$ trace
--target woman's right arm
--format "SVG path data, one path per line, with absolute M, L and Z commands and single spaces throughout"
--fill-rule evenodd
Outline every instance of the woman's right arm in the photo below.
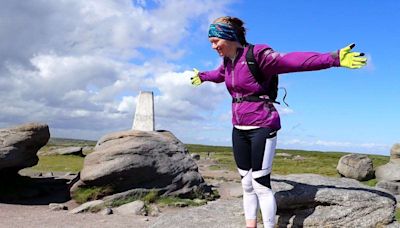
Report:
M 211 71 L 199 72 L 199 77 L 201 80 L 201 82 L 208 81 L 214 82 L 216 83 L 220 83 L 225 81 L 225 68 L 223 64 L 222 64 L 216 69 Z

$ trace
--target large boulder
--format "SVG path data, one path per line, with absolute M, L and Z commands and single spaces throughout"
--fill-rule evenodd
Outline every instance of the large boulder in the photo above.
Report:
M 340 158 L 340 159 L 337 166 L 337 170 L 339 174 L 345 177 L 355 179 L 361 181 L 365 181 L 374 178 L 374 173 L 373 164 L 372 160 L 365 155 L 357 154 L 349 154 Z
M 395 164 L 399 164 L 400 166 L 400 143 L 396 143 L 398 144 L 394 144 L 391 149 L 390 160 L 391 162 Z
M 131 130 L 120 132 L 112 133 L 101 138 L 98 142 L 93 152 L 86 156 L 84 162 L 84 166 L 80 174 L 80 180 L 75 183 L 71 189 L 72 196 L 79 188 L 94 187 L 101 187 L 108 186 L 112 191 L 108 194 L 128 191 L 131 189 L 155 190 L 162 194 L 183 196 L 192 194 L 206 186 L 204 181 L 198 171 L 198 167 L 191 157 L 185 145 L 181 142 L 171 133 L 167 131 L 145 131 Z
M 29 123 L 9 128 L 0 129 L 0 174 L 4 176 L 8 176 L 10 174 L 17 174 L 18 171 L 24 168 L 33 166 L 37 164 L 38 160 L 37 153 L 40 148 L 47 144 L 50 136 L 48 125 L 44 124 L 36 123 Z
M 400 196 L 400 144 L 394 144 L 391 149 L 390 155 L 390 159 L 388 163 L 384 165 L 377 167 L 375 172 L 378 182 L 376 186 L 380 188 L 383 188 L 389 191 L 398 197 Z
M 387 181 L 395 181 L 399 182 L 400 180 L 400 144 L 394 144 L 392 148 L 391 149 L 391 153 L 390 160 L 387 164 L 377 167 L 376 172 L 375 170 L 376 178 L 380 181 L 384 180 Z

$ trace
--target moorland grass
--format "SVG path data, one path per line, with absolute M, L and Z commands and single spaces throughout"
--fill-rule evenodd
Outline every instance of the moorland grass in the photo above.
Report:
M 272 173 L 283 175 L 299 173 L 312 173 L 327 176 L 338 176 L 336 169 L 337 163 L 341 157 L 350 153 L 338 152 L 323 152 L 317 151 L 289 150 L 277 149 L 274 160 Z M 187 147 L 190 153 L 198 153 L 203 158 L 207 158 L 214 160 L 217 164 L 213 165 L 211 169 L 226 169 L 236 171 L 236 166 L 234 161 L 231 147 L 213 146 L 190 144 L 186 144 Z M 83 166 L 83 158 L 78 156 L 70 155 L 54 155 L 52 156 L 39 156 L 39 161 L 37 165 L 29 169 L 36 171 L 40 171 L 44 172 L 48 171 L 71 172 L 79 172 Z M 45 147 L 62 145 L 60 146 L 71 146 L 84 144 L 93 146 L 96 142 L 80 140 L 75 145 L 73 140 L 59 139 L 52 140 L 42 149 L 46 149 Z M 386 163 L 389 161 L 389 156 L 375 155 L 367 155 L 373 162 L 375 168 Z M 376 183 L 375 179 L 363 183 L 372 186 Z M 280 153 L 290 154 L 290 157 L 279 156 Z M 293 159 L 297 157 L 299 159 Z
M 51 155 L 47 156 L 39 156 L 39 161 L 37 165 L 33 167 L 27 169 L 27 170 L 31 170 L 37 172 L 68 172 L 77 173 L 82 170 L 84 158 L 80 157 L 81 156 L 69 155 Z
M 295 150 L 277 149 L 273 164 L 273 169 L 272 173 L 283 175 L 301 173 L 312 173 L 327 176 L 339 176 L 336 169 L 339 159 L 343 156 L 351 153 L 339 152 L 329 152 L 313 151 Z M 232 148 L 230 147 L 224 147 L 187 144 L 190 153 L 198 153 L 202 158 L 207 157 L 216 161 L 217 165 L 213 165 L 212 169 L 218 169 L 219 166 L 222 169 L 236 170 L 236 166 L 233 159 Z M 372 160 L 375 167 L 385 164 L 389 161 L 389 157 L 380 155 L 367 155 Z M 290 154 L 290 157 L 279 156 L 280 153 Z M 373 181 L 368 182 L 373 184 Z
M 340 152 L 323 152 L 317 151 L 289 150 L 277 149 L 276 153 L 278 154 L 274 159 L 273 168 L 272 173 L 283 175 L 299 173 L 312 173 L 327 176 L 339 176 L 336 170 L 337 163 L 341 157 L 350 153 Z M 78 156 L 70 155 L 55 155 L 53 156 L 39 156 L 39 162 L 35 167 L 27 168 L 34 171 L 47 172 L 72 172 L 77 173 L 83 168 L 83 158 Z M 213 165 L 211 169 L 226 169 L 236 171 L 236 166 L 233 159 L 232 147 L 213 146 L 192 144 L 186 144 L 190 153 L 198 153 L 203 158 L 208 158 L 214 160 L 217 164 Z M 97 143 L 95 141 L 51 138 L 49 142 L 42 150 L 46 150 L 50 147 L 79 146 L 93 146 Z M 373 162 L 374 168 L 389 162 L 389 156 L 373 155 L 367 155 Z M 150 199 L 162 204 L 170 205 L 180 201 L 180 199 L 159 197 L 149 195 Z M 98 189 L 91 190 L 82 193 L 83 197 L 87 194 L 86 200 L 97 194 Z M 371 186 L 376 186 L 376 178 L 362 183 Z M 400 221 L 400 210 L 396 210 L 396 219 Z M 290 157 L 279 156 L 280 153 L 285 153 L 290 155 Z M 184 202 L 190 205 L 194 202 Z M 298 159 L 294 159 L 297 155 Z
M 107 195 L 113 191 L 112 187 L 108 186 L 104 186 L 100 187 L 83 187 L 78 189 L 72 194 L 72 198 L 78 203 L 84 203 L 88 201 L 95 200 L 99 199 Z

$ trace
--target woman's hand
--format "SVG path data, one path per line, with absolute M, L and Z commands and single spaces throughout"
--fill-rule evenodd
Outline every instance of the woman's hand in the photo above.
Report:
M 194 75 L 195 76 L 191 77 L 191 81 L 192 85 L 197 86 L 199 86 L 202 82 L 199 76 L 199 71 L 195 68 L 193 69 L 194 73 Z
M 366 65 L 367 59 L 368 58 L 361 57 L 359 56 L 364 56 L 364 53 L 355 52 L 351 52 L 352 48 L 354 48 L 355 44 L 353 43 L 339 50 L 340 66 L 349 68 L 353 69 L 357 69 L 362 67 Z

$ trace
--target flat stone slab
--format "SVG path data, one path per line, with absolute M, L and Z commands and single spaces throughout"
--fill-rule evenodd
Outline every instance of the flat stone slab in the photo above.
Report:
M 272 177 L 272 187 L 275 192 L 275 197 L 277 201 L 278 209 L 276 220 L 278 227 L 380 227 L 395 227 L 399 224 L 394 222 L 393 218 L 396 205 L 394 196 L 386 192 L 366 186 L 355 180 L 346 178 L 334 178 L 311 174 L 295 174 L 297 175 L 277 176 Z M 219 227 L 236 228 L 240 228 L 245 227 L 245 221 L 242 206 L 242 198 L 234 198 L 230 200 L 218 200 L 199 207 L 191 208 L 173 213 L 166 213 L 161 215 L 151 227 L 169 228 L 182 227 L 188 227 L 195 228 L 199 227 L 215 228 Z

